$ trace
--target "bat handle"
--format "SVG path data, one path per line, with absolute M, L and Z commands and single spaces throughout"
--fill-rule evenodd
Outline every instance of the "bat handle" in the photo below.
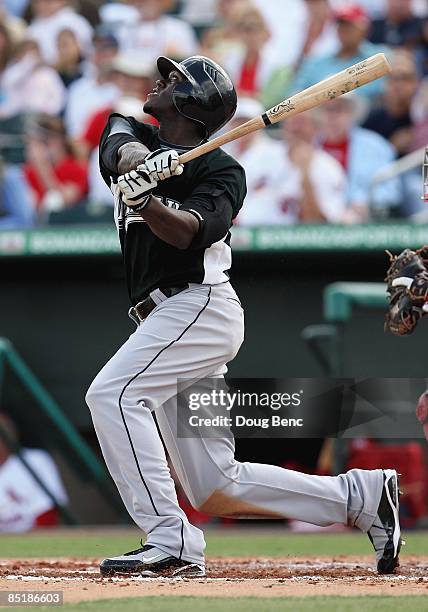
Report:
M 266 125 L 263 120 L 262 116 L 258 116 L 235 128 L 214 138 L 179 156 L 180 163 L 184 164 L 204 154 L 212 151 L 224 145 L 241 137 L 263 128 L 267 126 Z

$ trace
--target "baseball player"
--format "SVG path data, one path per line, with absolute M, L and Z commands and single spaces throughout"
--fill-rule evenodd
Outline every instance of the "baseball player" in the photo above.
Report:
M 177 499 L 158 428 L 182 486 L 194 507 L 217 516 L 291 518 L 321 525 L 340 523 L 356 526 L 369 535 L 376 552 L 378 572 L 391 573 L 397 565 L 401 542 L 398 512 L 398 487 L 396 470 L 353 470 L 335 477 L 312 476 L 274 466 L 236 462 L 231 438 L 177 437 L 176 379 L 198 379 L 224 376 L 227 363 L 236 356 L 244 337 L 244 318 L 241 303 L 229 281 L 231 263 L 229 229 L 243 202 L 246 190 L 244 169 L 220 148 L 181 166 L 178 155 L 204 141 L 231 119 L 236 109 L 236 92 L 229 76 L 214 61 L 197 55 L 178 63 L 163 56 L 156 61 L 161 77 L 145 102 L 144 111 L 159 120 L 160 128 L 143 124 L 130 117 L 111 114 L 100 144 L 100 172 L 114 193 L 115 219 L 123 255 L 131 307 L 130 314 L 138 328 L 97 375 L 86 396 L 105 461 L 131 517 L 146 535 L 145 544 L 133 551 L 101 561 L 101 575 L 132 574 L 195 577 L 205 575 L 203 532 L 190 524 Z

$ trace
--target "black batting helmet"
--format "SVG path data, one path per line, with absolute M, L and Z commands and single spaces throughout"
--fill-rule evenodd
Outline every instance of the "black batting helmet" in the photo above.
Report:
M 193 56 L 179 63 L 169 58 L 162 56 L 156 61 L 159 71 L 163 78 L 167 78 L 172 70 L 176 70 L 187 79 L 176 84 L 173 91 L 173 102 L 178 112 L 189 119 L 199 124 L 205 132 L 207 138 L 227 123 L 234 115 L 237 103 L 237 95 L 232 81 L 228 74 L 215 62 L 207 57 L 199 56 Z

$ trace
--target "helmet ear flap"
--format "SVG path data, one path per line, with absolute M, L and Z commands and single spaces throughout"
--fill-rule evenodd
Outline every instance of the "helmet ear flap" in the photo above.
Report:
M 178 112 L 202 126 L 206 138 L 226 124 L 231 118 L 235 112 L 237 99 L 235 89 L 232 81 L 225 71 L 211 59 L 201 56 L 194 56 L 179 63 L 178 68 L 187 79 L 176 84 L 173 93 L 173 101 Z M 167 58 L 159 58 L 168 62 L 172 62 Z M 163 69 L 163 64 L 159 67 Z
M 203 103 L 203 101 L 199 100 L 193 95 L 188 95 L 187 100 L 183 103 L 182 110 L 182 114 L 187 117 L 191 119 L 197 125 L 201 138 L 208 138 L 209 134 L 208 128 L 202 120 L 195 117 L 195 109 Z
M 194 95 L 189 95 L 187 99 L 187 103 L 190 104 L 196 104 L 198 103 Z

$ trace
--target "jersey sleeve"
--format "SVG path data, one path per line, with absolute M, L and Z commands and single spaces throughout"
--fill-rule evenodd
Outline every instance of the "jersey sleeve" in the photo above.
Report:
M 242 206 L 246 191 L 245 174 L 242 168 L 237 164 L 231 167 L 212 172 L 195 188 L 190 197 L 185 200 L 180 208 L 193 214 L 199 220 L 199 229 L 189 248 L 194 249 L 206 248 L 225 237 L 230 229 L 232 222 Z
M 108 186 L 110 187 L 110 179 L 116 180 L 119 175 L 117 169 L 117 154 L 120 147 L 125 144 L 131 142 L 140 142 L 150 148 L 150 141 L 153 136 L 153 127 L 142 124 L 138 122 L 132 117 L 125 117 L 117 113 L 113 113 L 109 117 L 101 137 L 99 149 L 99 163 L 101 175 Z

